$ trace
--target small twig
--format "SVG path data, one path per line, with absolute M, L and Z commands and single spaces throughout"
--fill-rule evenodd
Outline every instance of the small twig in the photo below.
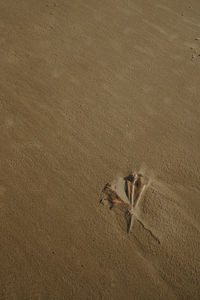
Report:
M 129 210 L 130 214 L 130 224 L 128 232 L 130 232 L 132 230 L 133 224 L 134 209 L 133 204 L 134 206 L 134 200 L 135 188 L 135 184 L 138 177 L 137 174 L 134 176 L 134 179 L 132 187 L 131 199 L 130 208 L 130 212 Z
M 134 177 L 134 179 L 132 187 L 131 198 L 131 211 L 133 208 L 134 200 L 135 188 L 135 184 L 136 180 Z
M 146 187 L 146 185 L 144 184 L 138 198 L 136 204 L 135 203 L 135 208 L 138 206 L 140 201 L 141 201 L 142 195 L 143 194 Z
M 130 201 L 131 197 L 131 193 L 132 183 L 128 180 L 126 181 L 127 187 L 127 196 L 129 201 L 131 202 L 131 199 Z

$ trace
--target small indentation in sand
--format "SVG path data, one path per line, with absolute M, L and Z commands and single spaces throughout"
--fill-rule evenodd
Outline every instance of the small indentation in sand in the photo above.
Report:
M 196 38 L 195 41 L 197 41 L 197 43 L 192 43 L 187 45 L 189 46 L 190 44 L 190 49 L 192 53 L 191 58 L 191 60 L 195 60 L 200 58 L 200 45 L 198 43 L 200 40 L 200 39 Z

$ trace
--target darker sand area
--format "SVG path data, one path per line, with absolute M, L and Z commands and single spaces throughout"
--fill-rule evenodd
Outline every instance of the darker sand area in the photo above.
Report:
M 200 0 L 126 0 L 79 1 L 59 0 L 52 1 L 26 0 L 16 1 L 8 0 L 0 2 L 0 226 L 0 299 L 51 299 L 103 299 L 107 300 L 128 299 L 200 299 L 200 138 Z M 141 221 L 159 238 L 160 244 L 136 221 L 132 232 L 127 235 L 125 218 L 121 210 L 117 208 L 110 210 L 98 202 L 103 185 L 120 176 L 124 176 L 134 171 L 141 172 L 151 180 L 145 193 L 140 210 Z

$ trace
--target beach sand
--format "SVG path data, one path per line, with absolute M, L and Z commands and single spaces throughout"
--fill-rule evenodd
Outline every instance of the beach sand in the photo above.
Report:
M 52 1 L 26 0 L 16 1 L 9 0 L 0 2 L 0 232 L 0 299 L 82 299 L 200 299 L 200 117 L 200 0 L 171 0 L 123 0 L 80 1 L 58 0 Z M 131 172 L 140 172 L 149 178 L 150 182 L 140 205 L 140 217 L 144 225 L 154 233 L 157 241 L 139 222 L 135 222 L 131 234 L 127 233 L 125 214 L 118 207 L 111 210 L 99 203 L 102 189 L 106 183 L 127 175 Z

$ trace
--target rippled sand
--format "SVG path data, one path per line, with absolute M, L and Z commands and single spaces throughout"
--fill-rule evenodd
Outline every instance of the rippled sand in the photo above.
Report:
M 163 0 L 147 1 L 143 0 L 125 1 L 60 0 L 52 1 L 27 0 L 15 1 L 8 0 L 0 2 L 0 232 L 0 299 L 82 299 L 200 299 L 200 274 L 200 150 L 200 4 L 198 0 L 185 1 Z M 105 184 L 134 171 L 140 171 L 151 180 L 140 208 L 140 220 L 159 238 L 159 244 L 139 222 L 135 222 L 132 233 L 127 234 L 124 214 L 118 207 L 111 210 L 99 204 L 100 193 Z

